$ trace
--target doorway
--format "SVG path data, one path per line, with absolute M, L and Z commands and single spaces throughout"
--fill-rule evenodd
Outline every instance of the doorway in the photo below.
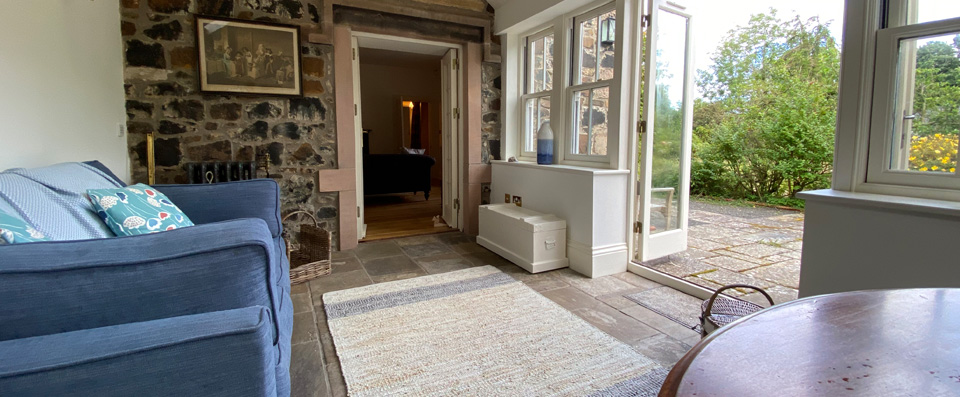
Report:
M 459 229 L 460 210 L 458 205 L 461 192 L 460 142 L 459 97 L 461 79 L 459 71 L 458 46 L 389 36 L 354 32 L 353 42 L 354 85 L 357 155 L 357 193 L 359 238 L 366 241 L 438 233 Z

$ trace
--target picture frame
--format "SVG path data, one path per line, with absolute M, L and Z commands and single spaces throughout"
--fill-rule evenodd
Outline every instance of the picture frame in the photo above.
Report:
M 300 30 L 298 26 L 228 18 L 201 16 L 195 16 L 197 41 L 199 85 L 200 91 L 206 93 L 268 95 L 289 96 L 302 96 L 302 68 L 300 46 Z

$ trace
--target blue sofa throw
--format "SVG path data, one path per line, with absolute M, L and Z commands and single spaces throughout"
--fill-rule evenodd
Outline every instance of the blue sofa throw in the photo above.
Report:
M 279 186 L 272 180 L 262 179 L 207 185 L 158 185 L 153 187 L 178 205 L 196 225 L 161 233 L 116 237 L 102 223 L 84 194 L 87 189 L 126 186 L 99 162 L 88 162 L 0 172 L 0 210 L 29 222 L 53 241 L 0 245 L 0 395 L 35 396 L 59 395 L 136 396 L 199 395 L 210 396 L 288 396 L 292 316 L 288 264 L 281 236 Z

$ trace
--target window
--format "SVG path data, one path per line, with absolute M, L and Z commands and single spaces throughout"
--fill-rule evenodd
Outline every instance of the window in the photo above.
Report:
M 550 121 L 551 107 L 551 96 L 553 92 L 554 48 L 554 33 L 549 29 L 535 35 L 529 36 L 525 39 L 524 54 L 524 74 L 525 78 L 524 91 L 521 102 L 524 108 L 523 115 L 524 123 L 522 133 L 521 147 L 522 155 L 526 157 L 535 156 L 537 148 L 537 133 L 542 124 Z
M 574 18 L 574 32 L 572 66 L 573 75 L 571 85 L 568 89 L 572 112 L 571 126 L 567 151 L 575 159 L 577 155 L 594 156 L 607 156 L 609 132 L 610 88 L 614 76 L 615 54 L 615 39 L 611 33 L 614 29 L 616 12 L 611 6 L 592 11 Z
M 553 130 L 557 164 L 606 168 L 618 166 L 619 122 L 612 114 L 619 113 L 618 89 L 619 79 L 619 56 L 616 41 L 616 2 L 594 2 L 568 14 L 558 15 L 548 23 L 528 32 L 509 37 L 508 42 L 516 57 L 506 61 L 520 76 L 516 85 L 507 90 L 509 108 L 513 110 L 508 122 L 516 131 L 514 147 L 506 149 L 522 160 L 533 161 L 536 157 L 538 131 L 544 123 L 549 123 Z
M 960 143 L 960 18 L 942 19 L 949 16 L 960 16 L 960 8 L 935 6 L 943 1 L 906 0 L 896 1 L 891 0 L 884 12 L 886 19 L 881 21 L 876 38 L 876 71 L 874 77 L 866 182 L 876 184 L 946 189 L 960 189 L 960 172 L 957 161 L 957 150 Z

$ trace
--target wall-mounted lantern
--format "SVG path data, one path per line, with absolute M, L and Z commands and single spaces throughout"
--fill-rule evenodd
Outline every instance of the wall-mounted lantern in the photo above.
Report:
M 602 45 L 609 46 L 613 45 L 615 41 L 616 29 L 615 18 L 611 16 L 601 21 L 600 26 L 600 42 Z

